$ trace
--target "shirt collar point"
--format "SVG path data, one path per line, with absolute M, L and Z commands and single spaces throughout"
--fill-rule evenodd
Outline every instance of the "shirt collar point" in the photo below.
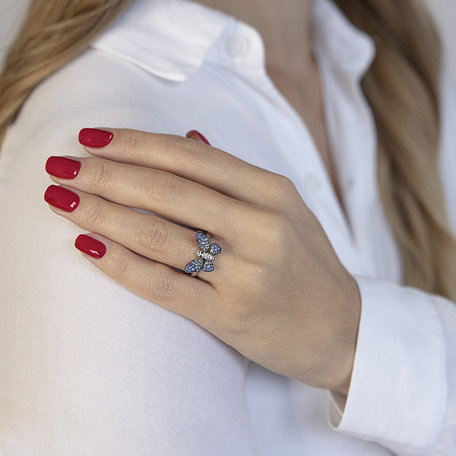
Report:
M 331 0 L 313 0 L 313 43 L 316 47 L 321 49 L 330 56 L 331 65 L 340 69 L 349 76 L 360 79 L 369 68 L 375 56 L 376 52 L 374 40 L 368 34 L 354 26 L 336 4 Z
M 192 0 L 137 0 L 133 6 L 92 43 L 91 47 L 110 53 L 133 63 L 154 75 L 177 82 L 185 81 L 200 67 L 209 51 L 233 17 L 221 11 L 209 7 Z

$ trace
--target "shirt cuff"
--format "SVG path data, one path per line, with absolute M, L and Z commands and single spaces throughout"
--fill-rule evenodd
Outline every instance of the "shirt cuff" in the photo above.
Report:
M 361 294 L 361 313 L 357 344 L 351 381 L 347 397 L 335 392 L 330 392 L 327 419 L 333 430 L 362 439 L 376 442 L 396 452 L 422 452 L 436 444 L 442 429 L 446 406 L 447 391 L 445 345 L 442 326 L 433 302 L 433 296 L 418 289 L 370 277 L 354 275 Z

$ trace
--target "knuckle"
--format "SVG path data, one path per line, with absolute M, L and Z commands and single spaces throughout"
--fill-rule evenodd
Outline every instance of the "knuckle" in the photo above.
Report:
M 207 145 L 197 141 L 191 139 L 187 139 L 183 144 L 183 150 L 180 155 L 183 163 L 181 164 L 185 165 L 190 162 L 194 166 L 200 168 L 206 166 L 208 158 L 208 152 Z
M 151 179 L 151 191 L 153 198 L 165 201 L 173 201 L 181 198 L 183 190 L 183 180 L 179 177 L 169 172 L 160 172 L 155 178 Z
M 294 185 L 293 181 L 286 176 L 278 174 L 276 174 L 273 179 L 273 186 L 274 192 L 281 201 L 286 200 L 292 196 L 296 190 L 295 183 Z
M 140 147 L 141 143 L 141 138 L 142 136 L 140 131 L 136 130 L 127 130 L 123 136 L 122 141 L 122 148 L 127 156 L 137 156 L 141 152 L 142 148 Z
M 207 145 L 203 144 L 198 141 L 174 135 L 166 135 L 163 140 L 165 153 L 172 157 L 177 162 L 179 166 L 186 167 L 191 163 L 195 167 L 204 166 L 207 162 Z
M 265 192 L 265 195 L 269 202 L 270 207 L 282 208 L 288 206 L 291 201 L 293 201 L 298 193 L 295 185 L 291 179 L 283 175 L 264 170 L 265 172 L 262 176 L 262 180 L 264 183 L 263 187 Z
M 163 178 L 163 191 L 172 198 L 181 196 L 183 187 L 183 180 L 171 173 L 166 173 Z
M 87 226 L 91 229 L 97 228 L 101 226 L 104 222 L 106 218 L 105 211 L 106 213 L 106 207 L 102 201 L 96 201 L 88 210 L 85 217 Z
M 128 279 L 131 268 L 131 264 L 129 259 L 125 256 L 121 255 L 117 255 L 113 260 L 113 273 L 115 278 L 121 282 L 125 282 Z
M 187 151 L 193 155 L 194 154 L 198 154 L 206 152 L 207 154 L 207 145 L 198 141 L 188 138 L 187 138 L 181 143 L 181 147 L 182 147 Z
M 278 174 L 276 176 L 278 186 L 286 191 L 289 191 L 295 189 L 295 185 L 291 179 L 286 176 Z
M 161 147 L 164 151 L 166 153 L 170 153 L 174 154 L 176 150 L 180 150 L 184 146 L 187 141 L 183 138 L 181 136 L 170 134 L 166 135 L 163 135 L 162 140 Z
M 144 251 L 149 252 L 168 251 L 170 243 L 170 231 L 164 224 L 158 221 L 154 221 L 153 223 L 145 223 L 137 230 L 135 242 Z
M 166 301 L 175 299 L 178 293 L 178 287 L 175 279 L 174 279 L 168 274 L 164 273 L 156 276 L 156 278 L 150 286 L 153 288 L 153 294 L 157 299 Z
M 113 164 L 111 161 L 103 159 L 98 159 L 96 165 L 94 172 L 93 181 L 96 188 L 108 188 L 112 183 L 113 168 Z

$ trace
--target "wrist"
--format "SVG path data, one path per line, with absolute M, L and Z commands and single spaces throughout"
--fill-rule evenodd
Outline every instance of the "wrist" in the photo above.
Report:
M 340 336 L 338 347 L 341 349 L 336 351 L 337 355 L 337 375 L 334 377 L 338 379 L 329 389 L 348 397 L 348 395 L 354 364 L 361 310 L 361 295 L 357 284 L 354 278 L 350 275 L 350 286 L 345 298 L 344 308 L 346 309 L 346 314 L 345 324 L 342 328 L 339 324 L 337 332 Z

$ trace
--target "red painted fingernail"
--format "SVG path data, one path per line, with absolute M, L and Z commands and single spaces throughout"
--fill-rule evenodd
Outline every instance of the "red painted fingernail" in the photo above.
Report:
M 113 133 L 104 130 L 89 128 L 84 128 L 80 130 L 78 138 L 80 143 L 85 146 L 95 148 L 99 148 L 107 146 L 111 141 L 113 137 Z
M 196 130 L 190 130 L 186 135 L 187 138 L 191 138 L 196 136 L 198 137 L 204 142 L 209 145 L 210 145 L 209 141 L 200 133 Z
M 101 242 L 87 235 L 81 234 L 76 238 L 75 243 L 75 247 L 81 251 L 93 257 L 98 258 L 103 257 L 106 252 L 106 246 Z
M 58 156 L 52 156 L 48 158 L 45 166 L 47 173 L 60 178 L 72 179 L 77 176 L 81 167 L 81 163 L 78 161 Z
M 44 197 L 45 201 L 54 206 L 60 209 L 65 211 L 70 212 L 74 211 L 77 207 L 79 203 L 79 196 L 75 193 L 65 188 L 56 185 L 52 185 L 47 188 Z

